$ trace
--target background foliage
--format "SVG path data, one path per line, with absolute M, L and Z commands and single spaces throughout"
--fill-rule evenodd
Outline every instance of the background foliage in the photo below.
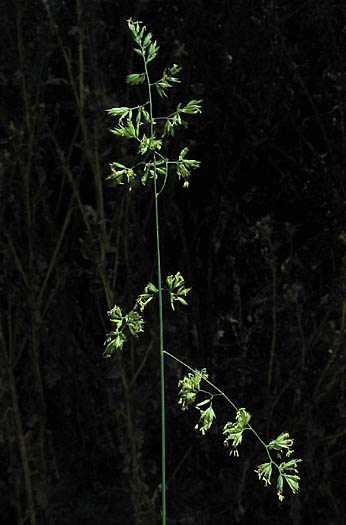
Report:
M 0 173 L 1 403 L 1 515 L 3 523 L 58 524 L 157 523 L 160 498 L 159 391 L 156 308 L 148 307 L 146 334 L 112 360 L 101 360 L 107 310 L 116 302 L 130 309 L 137 294 L 155 273 L 153 210 L 145 188 L 126 193 L 104 183 L 113 159 L 130 164 L 134 151 L 107 131 L 111 124 L 104 109 L 136 101 L 137 92 L 123 81 L 136 67 L 125 19 L 143 19 L 161 46 L 157 71 L 174 62 L 184 66 L 176 100 L 203 98 L 203 115 L 189 126 L 190 151 L 203 164 L 186 191 L 172 177 L 162 198 L 162 257 L 165 276 L 180 269 L 191 289 L 188 308 L 173 316 L 166 307 L 166 348 L 196 368 L 206 367 L 217 385 L 253 414 L 253 423 L 268 439 L 287 429 L 295 438 L 296 455 L 304 460 L 301 466 L 301 494 L 278 503 L 274 492 L 261 486 L 253 470 L 261 461 L 251 439 L 244 439 L 239 459 L 229 458 L 222 444 L 222 424 L 234 418 L 227 407 L 218 407 L 215 427 L 205 438 L 194 431 L 193 413 L 180 413 L 177 403 L 177 382 L 184 372 L 174 363 L 167 363 L 168 524 L 248 523 L 254 514 L 260 523 L 345 523 L 345 318 L 346 312 L 345 263 L 345 101 L 346 7 L 339 1 L 220 0 L 216 2 L 80 0 L 73 2 L 47 0 L 51 17 L 40 0 L 6 0 L 1 3 L 0 124 L 2 132 Z M 186 138 L 178 133 L 171 143 L 172 152 L 179 152 Z

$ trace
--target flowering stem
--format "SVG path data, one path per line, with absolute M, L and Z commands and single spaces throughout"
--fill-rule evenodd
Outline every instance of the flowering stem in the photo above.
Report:
M 161 394 L 161 450 L 162 472 L 162 525 L 166 525 L 166 451 L 165 428 L 165 388 L 164 365 L 163 334 L 163 302 L 162 295 L 160 241 L 159 218 L 158 198 L 159 194 L 157 189 L 156 154 L 155 150 L 153 151 L 154 187 L 155 217 L 156 235 L 157 274 L 158 284 L 159 308 L 159 328 L 160 350 L 160 372 Z M 154 133 L 153 124 L 153 110 L 151 86 L 145 54 L 144 48 L 140 44 L 143 54 L 144 66 L 148 89 L 149 101 L 150 129 L 150 136 L 152 137 Z M 166 174 L 165 183 L 167 177 L 167 173 Z M 167 163 L 166 170 L 167 171 Z
M 274 464 L 279 470 L 279 467 L 274 460 L 273 460 L 267 445 L 265 443 L 250 424 L 248 422 L 245 429 L 247 429 L 253 432 L 253 433 L 265 448 L 272 464 Z M 238 408 L 225 393 L 205 377 L 201 378 L 212 387 L 231 404 L 232 407 L 238 412 Z M 196 370 L 192 368 L 184 362 L 172 354 L 166 351 L 163 352 L 172 358 L 194 373 Z M 198 391 L 208 393 L 202 390 Z

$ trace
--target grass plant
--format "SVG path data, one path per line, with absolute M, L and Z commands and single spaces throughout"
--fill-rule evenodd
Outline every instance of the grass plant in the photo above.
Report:
M 344 180 L 341 160 L 345 157 L 346 134 L 341 115 L 346 100 L 342 72 L 343 42 L 339 6 L 321 10 L 318 2 L 289 13 L 284 5 L 270 15 L 270 2 L 261 3 L 255 20 L 246 15 L 246 4 L 223 2 L 217 12 L 209 3 L 186 3 L 183 18 L 177 16 L 175 3 L 161 3 L 156 19 L 162 29 L 160 55 L 147 65 L 153 81 L 159 78 L 163 48 L 184 64 L 184 81 L 173 93 L 183 101 L 190 78 L 193 98 L 207 98 L 202 125 L 192 130 L 199 149 L 205 149 L 202 180 L 192 179 L 205 205 L 186 209 L 186 190 L 180 190 L 170 163 L 166 186 L 158 198 L 163 276 L 181 271 L 188 286 L 196 288 L 189 307 L 179 307 L 175 321 L 163 288 L 164 344 L 166 403 L 175 402 L 175 376 L 188 386 L 183 377 L 206 365 L 210 380 L 254 416 L 250 421 L 267 443 L 284 429 L 299 435 L 300 457 L 304 457 L 303 494 L 268 507 L 268 498 L 276 499 L 273 487 L 263 491 L 249 466 L 262 462 L 251 437 L 236 448 L 243 453 L 240 461 L 225 458 L 221 440 L 224 422 L 233 418 L 234 407 L 202 378 L 194 402 L 182 417 L 197 417 L 189 430 L 176 421 L 177 406 L 166 410 L 168 522 L 221 522 L 226 515 L 235 521 L 244 520 L 254 505 L 262 519 L 286 522 L 345 521 L 342 460 L 345 456 L 345 321 L 346 317 Z M 139 55 L 127 52 L 130 39 L 125 37 L 131 6 L 125 2 L 74 0 L 70 2 L 2 2 L 3 50 L 0 79 L 4 94 L 1 108 L 0 203 L 1 304 L 0 321 L 2 483 L 4 487 L 1 509 L 3 523 L 75 523 L 93 521 L 132 523 L 157 523 L 161 487 L 154 448 L 160 443 L 159 394 L 151 395 L 159 385 L 157 296 L 142 313 L 145 323 L 139 339 L 127 335 L 126 349 L 100 363 L 97 349 L 107 328 L 106 312 L 117 303 L 126 314 L 135 303 L 136 294 L 150 280 L 158 290 L 155 253 L 154 201 L 151 197 L 152 177 L 144 189 L 139 178 L 129 191 L 108 191 L 103 178 L 111 159 L 132 166 L 138 140 L 110 140 L 104 107 L 139 105 L 145 83 L 123 89 L 122 76 L 137 70 Z M 212 421 L 210 438 L 202 437 L 203 419 L 197 421 L 210 404 L 193 407 L 209 398 L 218 417 Z M 181 130 L 161 146 L 174 158 L 184 135 Z M 152 13 L 150 2 L 138 2 L 133 18 L 147 19 Z M 166 113 L 166 98 L 159 99 L 153 86 L 154 114 Z M 175 268 L 169 266 L 170 250 L 180 247 Z M 183 436 L 198 423 L 196 440 Z M 279 20 L 286 20 L 278 39 L 274 39 Z M 192 366 L 185 372 L 173 355 Z M 166 122 L 156 117 L 156 133 Z M 317 36 L 313 43 L 305 38 L 311 32 Z M 158 174 L 159 191 L 166 176 Z M 231 86 L 231 96 L 225 95 L 225 86 Z M 209 38 L 216 29 L 220 38 Z
M 242 442 L 244 431 L 251 431 L 266 450 L 267 461 L 259 465 L 255 471 L 266 486 L 270 485 L 273 469 L 277 471 L 276 490 L 280 501 L 284 500 L 283 491 L 285 480 L 294 495 L 299 491 L 298 463 L 301 459 L 289 459 L 292 453 L 293 440 L 287 432 L 282 432 L 277 438 L 265 443 L 250 423 L 251 415 L 245 408 L 238 408 L 228 396 L 209 380 L 206 369 L 196 370 L 165 349 L 164 336 L 163 294 L 167 294 L 172 310 L 178 303 L 187 306 L 186 297 L 190 290 L 180 272 L 168 276 L 163 282 L 161 266 L 159 198 L 165 187 L 170 170 L 173 167 L 184 188 L 188 188 L 191 171 L 199 166 L 199 161 L 187 158 L 188 148 L 184 147 L 176 159 L 170 159 L 165 152 L 168 137 L 173 136 L 179 125 L 187 126 L 185 115 L 195 115 L 201 112 L 201 100 L 192 100 L 187 103 L 179 103 L 174 111 L 165 116 L 156 116 L 154 109 L 154 93 L 164 99 L 168 99 L 168 90 L 181 81 L 177 77 L 180 70 L 179 66 L 175 64 L 165 69 L 159 79 L 153 80 L 149 71 L 149 65 L 158 54 L 159 47 L 153 36 L 141 22 L 128 19 L 128 26 L 135 44 L 134 50 L 142 59 L 142 70 L 138 73 L 132 73 L 127 76 L 127 83 L 131 85 L 146 85 L 146 100 L 141 104 L 130 107 L 114 107 L 107 110 L 108 114 L 118 118 L 118 124 L 110 131 L 118 137 L 134 141 L 139 159 L 133 166 L 127 166 L 119 162 L 110 163 L 111 173 L 107 178 L 116 185 L 127 185 L 129 191 L 152 182 L 155 214 L 157 283 L 149 282 L 135 300 L 133 308 L 126 313 L 116 304 L 107 312 L 113 329 L 106 334 L 104 357 L 110 358 L 117 350 L 121 351 L 129 336 L 138 337 L 144 330 L 143 311 L 157 294 L 158 298 L 159 322 L 159 344 L 161 391 L 162 499 L 162 524 L 166 524 L 166 446 L 165 423 L 165 356 L 170 357 L 190 371 L 178 382 L 179 392 L 179 400 L 182 410 L 186 410 L 194 404 L 200 415 L 199 421 L 194 427 L 204 435 L 209 430 L 216 416 L 213 407 L 213 401 L 216 396 L 222 396 L 236 412 L 235 421 L 226 423 L 223 429 L 224 445 L 231 448 L 230 455 L 239 456 L 238 448 Z M 275 341 L 273 338 L 268 374 L 268 385 L 271 381 Z M 211 388 L 205 391 L 201 386 L 204 382 Z M 275 451 L 280 462 L 273 457 Z M 201 394 L 203 399 L 196 403 Z

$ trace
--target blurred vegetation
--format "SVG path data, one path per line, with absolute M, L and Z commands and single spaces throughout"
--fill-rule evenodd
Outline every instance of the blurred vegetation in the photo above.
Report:
M 203 98 L 203 114 L 188 130 L 192 155 L 203 163 L 186 191 L 171 178 L 163 195 L 161 226 L 165 275 L 180 268 L 191 291 L 188 308 L 173 317 L 166 308 L 166 349 L 196 368 L 207 367 L 215 383 L 253 414 L 254 425 L 269 438 L 286 429 L 295 439 L 296 456 L 301 457 L 301 493 L 278 503 L 274 492 L 261 487 L 251 465 L 257 465 L 257 450 L 247 438 L 241 446 L 240 459 L 229 458 L 222 444 L 223 421 L 235 417 L 220 406 L 215 426 L 206 439 L 194 430 L 190 415 L 181 414 L 177 402 L 177 380 L 184 374 L 176 363 L 167 362 L 167 428 L 168 524 L 248 523 L 254 520 L 264 523 L 344 523 L 346 431 L 345 384 L 346 251 L 345 198 L 346 5 L 336 0 L 297 1 L 253 0 L 184 1 L 46 0 L 4 0 L 0 6 L 0 105 L 1 146 L 0 171 L 0 295 L 1 523 L 60 524 L 159 523 L 160 461 L 159 387 L 156 308 L 148 307 L 146 335 L 112 360 L 102 360 L 107 310 L 116 302 L 127 308 L 155 272 L 153 210 L 145 191 L 122 192 L 105 183 L 111 160 L 131 161 L 133 153 L 127 142 L 112 139 L 106 108 L 127 104 L 130 88 L 122 80 L 135 69 L 125 20 L 131 16 L 147 24 L 161 46 L 159 69 L 174 62 L 184 66 L 176 97 Z M 184 138 L 172 138 L 172 150 L 180 151 Z

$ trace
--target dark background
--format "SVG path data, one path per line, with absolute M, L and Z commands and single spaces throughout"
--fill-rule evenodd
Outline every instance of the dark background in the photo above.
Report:
M 191 291 L 187 308 L 180 306 L 173 314 L 165 304 L 165 348 L 196 368 L 206 367 L 212 379 L 237 405 L 251 411 L 253 426 L 266 441 L 287 430 L 295 439 L 295 457 L 301 458 L 301 494 L 293 496 L 286 487 L 284 503 L 277 502 L 275 481 L 266 489 L 253 470 L 266 460 L 264 449 L 250 433 L 245 435 L 238 460 L 223 447 L 223 424 L 234 419 L 235 412 L 218 399 L 214 404 L 217 420 L 204 438 L 193 429 L 199 417 L 196 409 L 181 413 L 177 404 L 177 381 L 187 372 L 174 361 L 166 359 L 168 524 L 290 523 L 345 524 L 345 420 L 345 318 L 346 314 L 345 199 L 346 3 L 334 0 L 255 0 L 183 1 L 49 0 L 51 20 L 41 0 L 4 0 L 0 8 L 1 158 L 0 162 L 1 414 L 0 523 L 61 524 L 154 524 L 160 521 L 160 399 L 157 303 L 145 311 L 146 332 L 109 361 L 102 357 L 105 332 L 109 329 L 106 312 L 116 302 L 127 312 L 148 281 L 156 278 L 152 185 L 129 191 L 106 183 L 110 161 L 133 162 L 133 146 L 107 131 L 116 122 L 106 115 L 105 108 L 143 103 L 142 87 L 128 87 L 125 76 L 141 68 L 125 21 L 130 17 L 143 21 L 160 44 L 160 53 L 151 66 L 153 78 L 173 62 L 182 65 L 181 81 L 168 100 L 154 99 L 157 114 L 167 114 L 179 102 L 203 98 L 203 114 L 189 119 L 190 127 L 178 131 L 166 148 L 172 158 L 187 144 L 191 157 L 203 162 L 186 191 L 173 175 L 160 198 L 163 275 L 181 271 Z

